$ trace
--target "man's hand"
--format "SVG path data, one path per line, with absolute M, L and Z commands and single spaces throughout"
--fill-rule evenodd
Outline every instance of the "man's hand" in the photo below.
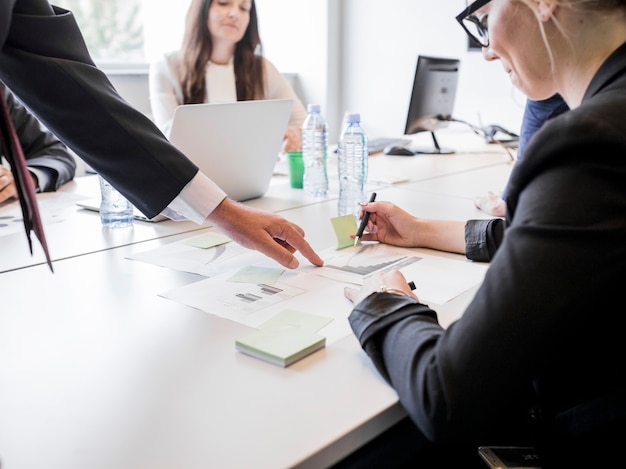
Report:
M 13 174 L 9 168 L 0 165 L 0 203 L 1 203 L 12 198 L 18 198 L 17 189 L 13 175 Z M 30 173 L 29 173 L 33 181 L 34 186 L 37 187 L 38 180 Z
M 12 172 L 7 168 L 3 166 L 0 166 L 0 203 L 1 203 L 12 198 L 17 198 L 17 191 L 14 180 Z
M 304 231 L 298 226 L 275 214 L 251 208 L 228 199 L 224 199 L 220 205 L 209 215 L 208 220 L 217 226 L 234 241 L 245 247 L 257 250 L 278 262 L 286 268 L 294 269 L 298 267 L 299 263 L 293 252 L 298 251 L 315 266 L 323 266 L 323 261 L 304 238 Z

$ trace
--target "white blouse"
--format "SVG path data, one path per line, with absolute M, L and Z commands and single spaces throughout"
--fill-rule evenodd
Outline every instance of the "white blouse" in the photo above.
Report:
M 175 110 L 178 106 L 183 104 L 183 95 L 180 78 L 181 74 L 181 66 L 180 51 L 174 51 L 166 54 L 160 59 L 151 64 L 149 75 L 149 94 L 153 120 L 159 129 L 168 137 L 171 130 L 171 126 Z M 286 79 L 269 60 L 263 58 L 266 76 L 265 99 L 292 99 L 293 105 L 289 126 L 295 126 L 300 127 L 306 117 L 306 109 Z M 222 65 L 209 62 L 206 68 L 206 86 L 209 103 L 233 102 L 237 100 L 234 69 L 232 61 L 226 65 Z

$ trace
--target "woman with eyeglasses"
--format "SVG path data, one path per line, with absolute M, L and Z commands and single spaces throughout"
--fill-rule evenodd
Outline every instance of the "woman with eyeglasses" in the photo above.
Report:
M 370 214 L 368 231 L 361 239 L 405 246 L 427 247 L 466 254 L 471 259 L 491 262 L 483 283 L 459 320 L 444 329 L 438 324 L 437 313 L 418 299 L 400 272 L 389 272 L 370 279 L 361 289 L 346 289 L 345 296 L 356 304 L 348 320 L 358 340 L 383 377 L 394 387 L 411 420 L 380 440 L 379 451 L 364 449 L 372 465 L 378 456 L 410 460 L 412 467 L 485 467 L 476 454 L 478 445 L 535 446 L 544 467 L 613 467 L 622 457 L 621 441 L 626 433 L 626 375 L 620 358 L 626 355 L 626 339 L 620 324 L 624 301 L 623 279 L 626 268 L 626 0 L 480 0 L 470 4 L 457 18 L 465 30 L 482 45 L 485 60 L 498 60 L 514 85 L 531 99 L 542 100 L 559 92 L 571 110 L 546 122 L 527 145 L 524 159 L 514 167 L 509 181 L 506 219 L 461 222 L 417 219 L 389 202 L 373 202 L 362 206 Z M 402 466 L 391 461 L 385 467 Z

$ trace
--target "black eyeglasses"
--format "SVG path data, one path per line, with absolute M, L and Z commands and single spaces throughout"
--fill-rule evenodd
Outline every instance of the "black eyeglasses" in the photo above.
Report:
M 482 47 L 489 47 L 489 35 L 487 25 L 487 14 L 483 14 L 478 16 L 473 13 L 491 1 L 492 0 L 477 0 L 472 3 L 463 10 L 460 14 L 456 16 L 456 19 L 470 37 L 471 38 Z

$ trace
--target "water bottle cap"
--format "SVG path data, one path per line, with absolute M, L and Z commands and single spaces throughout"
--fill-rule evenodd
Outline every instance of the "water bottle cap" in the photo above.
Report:
M 320 112 L 320 105 L 318 104 L 308 104 L 307 109 L 309 113 L 312 112 Z
M 347 113 L 345 116 L 345 122 L 348 123 L 360 123 L 360 114 L 358 113 Z

